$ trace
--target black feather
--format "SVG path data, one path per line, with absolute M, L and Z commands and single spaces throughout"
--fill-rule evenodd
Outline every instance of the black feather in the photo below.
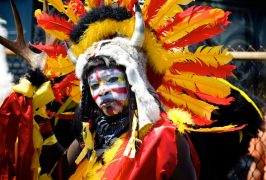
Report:
M 34 69 L 33 71 L 33 69 L 29 69 L 27 73 L 25 75 L 26 78 L 30 81 L 32 85 L 38 87 L 44 83 L 44 82 L 48 81 L 48 79 L 44 74 L 42 70 L 38 68 Z
M 122 21 L 126 19 L 128 19 L 132 17 L 132 14 L 125 8 L 119 7 L 115 8 L 110 6 L 104 6 L 96 8 L 95 8 L 90 11 L 84 15 L 83 16 L 80 20 L 80 22 L 75 26 L 70 34 L 70 38 L 73 42 L 78 43 L 80 38 L 83 34 L 85 30 L 90 26 L 88 25 L 97 21 L 102 21 L 106 19 L 113 19 L 118 21 Z

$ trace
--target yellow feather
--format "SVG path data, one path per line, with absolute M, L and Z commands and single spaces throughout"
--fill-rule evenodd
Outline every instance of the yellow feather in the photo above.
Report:
M 65 75 L 75 70 L 75 67 L 71 61 L 67 56 L 64 59 L 61 55 L 56 58 L 53 58 L 49 57 L 46 59 L 45 70 L 45 74 L 49 77 L 57 77 Z
M 71 87 L 71 89 L 70 96 L 73 101 L 78 104 L 80 102 L 81 96 L 80 86 L 79 85 L 80 81 L 77 80 L 71 83 L 76 84 Z
M 67 9 L 65 13 L 69 18 L 72 22 L 77 23 L 79 20 L 79 18 L 75 13 L 72 8 L 70 2 L 69 5 L 68 4 Z
M 177 131 L 178 129 L 179 133 L 184 134 L 185 130 L 186 132 L 187 126 L 184 124 L 176 124 L 177 128 Z
M 99 22 L 98 21 L 89 25 L 89 28 L 87 29 L 86 30 L 81 38 L 80 42 L 78 44 L 71 46 L 71 49 L 73 53 L 77 56 L 81 54 L 95 42 L 108 38 L 108 37 L 117 33 L 124 36 L 129 37 L 133 34 L 134 26 L 134 18 L 131 18 L 120 22 L 113 20 L 109 19 Z M 111 27 L 113 28 L 108 28 Z
M 197 61 L 199 60 L 204 62 L 204 63 L 213 67 L 217 67 L 219 63 L 219 65 L 223 65 L 227 64 L 232 60 L 232 56 L 228 51 L 227 49 L 222 50 L 222 46 L 206 47 L 208 46 L 201 46 L 197 48 L 196 52 L 193 53 L 189 51 L 188 47 L 181 49 L 180 50 L 173 53 L 172 57 L 169 57 L 169 60 L 173 61 L 173 63 L 176 62 L 186 62 L 189 60 L 193 61 Z
M 99 22 L 92 23 L 82 36 L 80 42 L 71 46 L 72 52 L 77 56 L 84 52 L 88 48 L 95 42 L 107 38 L 116 33 L 129 38 L 132 36 L 134 28 L 134 18 L 133 18 L 119 22 L 109 19 Z M 148 62 L 154 69 L 157 73 L 162 73 L 172 65 L 167 59 L 172 58 L 173 54 L 163 48 L 161 43 L 157 39 L 154 33 L 147 29 L 145 29 L 145 37 L 143 45 L 143 49 L 147 52 Z M 106 28 L 111 27 L 113 28 Z
M 149 24 L 153 29 L 157 29 L 162 26 L 168 23 L 171 18 L 173 18 L 175 14 L 183 11 L 183 9 L 178 5 L 185 5 L 189 4 L 192 0 L 168 0 L 159 10 L 156 16 L 151 20 L 150 20 Z
M 211 112 L 216 109 L 218 109 L 218 107 L 211 105 L 203 101 L 201 101 L 197 99 L 195 99 L 185 94 L 177 93 L 166 88 L 167 87 L 161 86 L 157 90 L 165 99 L 170 100 L 178 106 L 181 107 L 187 108 L 197 115 L 201 117 L 205 117 L 204 116 L 208 119 L 210 119 L 211 115 Z
M 161 43 L 159 42 L 158 41 L 154 33 L 149 30 L 146 29 L 145 34 L 145 39 L 143 44 L 143 48 L 147 54 L 148 59 L 148 63 L 155 71 L 155 72 L 163 74 L 166 69 L 169 69 L 172 64 L 168 59 L 170 58 L 168 57 L 172 57 L 172 53 L 168 51 L 163 48 Z
M 226 85 L 218 80 L 219 79 L 215 77 L 201 76 L 190 73 L 184 73 L 177 75 L 172 75 L 170 71 L 166 71 L 165 76 L 163 77 L 165 81 L 172 81 L 174 85 L 175 84 L 186 89 L 196 92 L 196 86 L 200 91 L 200 92 L 216 97 L 222 98 L 226 97 L 231 94 L 230 87 Z
M 94 0 L 85 0 L 86 5 L 90 8 L 89 9 L 93 8 L 97 6 L 96 3 L 96 1 Z
M 65 10 L 64 5 L 62 1 L 63 0 L 48 0 L 48 4 L 49 3 L 60 12 L 65 13 Z
M 63 40 L 68 40 L 69 38 L 69 36 L 63 32 L 62 31 L 54 30 L 50 30 L 44 29 L 45 31 L 46 32 L 50 34 L 60 40 L 65 41 Z
M 119 0 L 104 0 L 104 4 L 107 5 L 113 4 L 117 2 Z
M 125 7 L 129 4 L 130 0 L 123 0 L 121 3 L 121 7 Z
M 219 78 L 218 77 L 219 81 L 233 89 L 239 92 L 248 102 L 252 104 L 252 105 L 256 110 L 260 116 L 263 121 L 264 118 L 262 112 L 260 110 L 253 100 L 248 96 L 245 92 L 233 85 L 229 82 L 223 79 Z
M 147 12 L 149 5 L 151 1 L 152 0 L 145 0 L 145 1 L 142 8 L 142 12 L 144 20 L 147 19 Z
M 165 43 L 170 43 L 178 40 L 188 34 L 195 29 L 203 25 L 214 26 L 216 22 L 216 19 L 221 16 L 224 15 L 224 11 L 220 9 L 212 9 L 212 10 L 204 12 L 206 14 L 205 16 L 201 16 L 199 15 L 192 18 L 188 17 L 184 18 L 181 22 L 173 26 L 170 31 L 164 33 L 164 36 L 160 36 L 160 40 Z
M 195 125 L 192 119 L 192 118 L 191 114 L 186 111 L 183 110 L 178 108 L 173 108 L 175 109 L 171 109 L 167 111 L 168 116 L 172 121 L 175 125 L 184 124 L 184 123 L 186 124 Z
M 186 127 L 185 131 L 186 130 L 188 131 L 199 132 L 210 132 L 215 133 L 224 131 L 232 129 L 237 127 L 237 125 L 228 125 L 226 126 L 219 127 L 205 128 L 201 128 L 195 129 L 191 127 Z

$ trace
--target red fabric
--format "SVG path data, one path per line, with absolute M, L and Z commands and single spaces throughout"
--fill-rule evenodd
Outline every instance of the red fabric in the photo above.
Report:
M 176 127 L 171 124 L 167 119 L 163 118 L 155 124 L 150 132 L 146 135 L 142 141 L 134 159 L 130 159 L 126 157 L 122 156 L 127 142 L 122 145 L 121 151 L 118 152 L 114 159 L 118 159 L 113 161 L 106 169 L 104 174 L 104 178 L 111 179 L 143 179 L 145 176 L 145 179 L 169 179 L 173 173 L 177 165 L 177 158 L 176 135 Z
M 38 123 L 40 129 L 39 129 L 42 136 L 46 134 L 48 134 L 52 132 L 52 128 L 50 122 L 50 121 L 51 120 L 47 119 L 42 122 Z
M 195 169 L 197 177 L 197 179 L 199 179 L 200 171 L 200 167 L 201 163 L 200 165 L 200 160 L 198 156 L 197 152 L 193 144 L 192 143 L 192 142 L 189 136 L 187 135 L 189 134 L 185 134 L 187 139 L 189 143 L 190 149 L 191 158 L 193 163 L 193 165 Z
M 29 180 L 33 178 L 33 171 L 31 171 L 31 161 L 34 149 L 33 144 L 33 140 L 32 136 L 33 128 L 32 105 L 31 99 L 28 98 L 20 94 L 14 93 L 7 97 L 0 108 L 0 171 L 0 179 L 12 179 L 15 175 L 17 179 Z M 17 159 L 15 159 L 14 151 L 16 142 L 16 138 L 18 138 L 18 148 Z

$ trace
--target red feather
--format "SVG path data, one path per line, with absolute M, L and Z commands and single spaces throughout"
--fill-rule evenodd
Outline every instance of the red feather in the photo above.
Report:
M 196 87 L 196 92 L 194 92 L 188 89 L 182 87 L 176 84 L 171 80 L 165 81 L 164 79 L 162 83 L 168 90 L 170 89 L 174 90 L 176 92 L 185 93 L 191 97 L 197 99 L 209 102 L 210 103 L 220 105 L 229 105 L 234 99 L 233 97 L 223 98 L 216 97 L 203 93 Z
M 199 60 L 200 61 L 192 62 L 194 61 L 187 62 L 175 63 L 171 66 L 170 71 L 173 74 L 180 74 L 180 72 L 191 72 L 197 75 L 208 76 L 212 76 L 220 78 L 225 78 L 228 76 L 233 76 L 232 70 L 236 69 L 235 68 L 235 66 L 230 64 L 220 65 L 218 63 L 217 67 L 209 66 L 207 65 L 203 62 Z
M 171 108 L 178 108 L 188 112 L 191 114 L 192 114 L 192 119 L 195 124 L 199 126 L 204 126 L 209 125 L 217 121 L 218 120 L 210 120 L 205 117 L 201 117 L 197 115 L 192 112 L 186 107 L 182 106 L 178 106 L 172 101 L 171 100 L 171 99 L 168 100 L 161 95 L 159 91 L 158 94 L 160 99 L 163 103 L 164 104 L 168 107 Z
M 83 3 L 79 0 L 72 0 L 66 4 L 71 4 L 72 8 L 77 15 L 79 17 L 80 17 L 84 14 L 86 13 L 85 7 Z
M 151 1 L 147 9 L 147 13 L 146 15 L 145 22 L 149 22 L 150 20 L 151 19 L 155 17 L 159 10 L 167 1 L 168 0 L 157 0 L 155 1 Z
M 167 25 L 163 26 L 156 30 L 157 37 L 162 36 L 163 36 L 163 32 L 170 31 L 173 26 L 179 23 L 185 19 L 187 17 L 189 17 L 188 24 L 190 20 L 191 19 L 196 15 L 198 15 L 211 9 L 211 7 L 205 6 L 193 6 L 180 13 L 177 13 L 173 19 L 174 20 L 169 21 L 169 23 Z
M 134 4 L 139 0 L 131 0 L 127 6 L 127 8 L 131 13 L 133 10 Z
M 177 41 L 173 42 L 174 43 L 165 44 L 163 45 L 165 49 L 170 50 L 168 49 L 179 47 L 183 47 L 197 43 L 203 41 L 216 35 L 224 31 L 224 30 L 221 26 L 229 23 L 227 21 L 225 24 L 221 24 L 219 21 L 216 26 L 205 25 L 201 26 L 187 34 Z M 229 12 L 228 13 L 229 15 Z M 228 18 L 228 15 L 227 16 Z
M 30 45 L 39 50 L 46 52 L 49 57 L 55 58 L 61 54 L 63 56 L 61 57 L 66 57 L 67 53 L 65 47 L 62 45 L 43 45 L 40 43 L 37 45 L 31 44 L 30 42 Z
M 72 81 L 77 80 L 77 78 L 74 71 L 73 73 L 72 71 L 72 73 L 66 76 L 61 82 L 54 84 L 53 89 L 54 94 L 55 98 L 56 101 L 62 103 L 62 99 L 70 94 L 73 83 L 71 83 Z
M 224 98 L 219 98 L 208 95 L 199 91 L 199 90 L 196 86 L 196 92 L 195 94 L 202 100 L 207 101 L 214 104 L 225 105 L 230 105 L 231 102 L 235 100 L 236 99 L 232 97 Z
M 55 30 L 63 32 L 68 35 L 69 35 L 72 29 L 73 24 L 67 21 L 67 20 L 56 15 L 51 16 L 45 13 L 40 14 L 36 15 L 36 18 L 39 26 L 40 26 L 44 29 L 51 30 Z
M 192 118 L 193 121 L 196 125 L 201 126 L 205 126 L 210 125 L 218 120 L 209 120 L 204 116 L 201 117 L 196 115 L 193 115 Z

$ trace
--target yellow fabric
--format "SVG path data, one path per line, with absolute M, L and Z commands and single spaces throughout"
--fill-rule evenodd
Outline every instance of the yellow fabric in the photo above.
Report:
M 83 138 L 85 145 L 85 147 L 84 147 L 75 161 L 76 164 L 78 164 L 83 160 L 87 153 L 90 148 L 93 152 L 94 150 L 93 151 L 94 147 L 94 144 L 93 137 L 91 133 L 89 128 L 89 124 L 87 123 L 83 123 L 83 129 L 85 129 L 85 133 L 83 133 Z M 90 160 L 92 160 L 96 157 L 94 157 L 95 153 L 92 153 L 91 158 L 90 156 Z
M 68 98 L 60 107 L 57 112 L 57 114 L 62 114 L 67 108 L 71 103 L 72 101 L 71 97 L 68 97 Z M 54 123 L 55 127 L 56 126 L 59 120 L 59 117 L 56 117 Z
M 46 146 L 44 145 L 48 146 L 53 145 L 57 143 L 57 137 L 56 139 L 55 135 L 53 135 L 47 138 L 43 141 L 43 146 Z
M 41 152 L 43 141 L 43 139 L 40 133 L 38 124 L 37 124 L 34 119 L 33 122 L 33 136 L 32 134 L 33 139 L 34 151 L 32 158 L 31 168 L 34 172 L 34 177 L 37 178 L 38 176 L 38 169 L 40 168 L 40 164 L 39 159 Z
M 34 86 L 32 86 L 31 82 L 24 78 L 20 79 L 20 80 L 19 84 L 16 85 L 12 87 L 12 90 L 17 93 L 20 93 L 27 97 L 31 98 L 33 95 L 36 89 Z
M 111 148 L 107 149 L 104 153 L 103 155 L 103 159 L 105 163 L 104 166 L 102 165 L 100 161 L 98 162 L 96 162 L 97 159 L 95 154 L 95 158 L 89 161 L 86 157 L 80 164 L 79 164 L 77 169 L 73 175 L 68 179 L 72 180 L 83 179 L 97 180 L 101 179 L 106 168 L 110 163 L 117 160 L 118 159 L 114 159 L 115 156 L 118 152 L 120 147 L 126 138 L 126 133 L 119 138 L 115 141 Z
M 38 179 L 39 180 L 52 180 L 52 178 L 50 174 L 45 173 L 45 174 L 40 175 Z
M 135 146 L 137 141 L 141 142 L 141 141 L 137 139 L 137 135 L 136 130 L 138 122 L 138 120 L 135 115 L 132 122 L 131 135 L 131 136 L 125 150 L 123 155 L 130 158 L 135 158 L 136 151 L 136 147 Z
M 48 82 L 43 83 L 38 89 L 33 96 L 33 109 L 39 108 L 44 106 L 50 102 L 55 99 L 51 86 L 50 81 L 46 81 Z
M 49 117 L 46 111 L 46 107 L 44 105 L 43 107 L 37 108 L 34 112 L 35 117 L 37 115 L 38 115 L 44 118 L 49 118 Z

